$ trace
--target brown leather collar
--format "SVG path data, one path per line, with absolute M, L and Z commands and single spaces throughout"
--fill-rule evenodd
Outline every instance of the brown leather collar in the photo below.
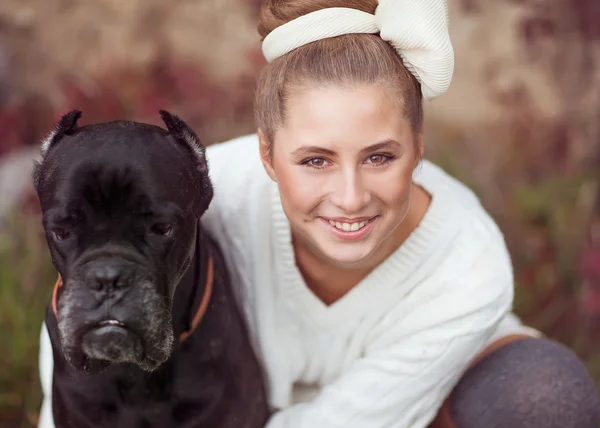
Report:
M 213 287 L 214 278 L 213 267 L 213 257 L 209 254 L 208 258 L 206 279 L 204 293 L 200 304 L 192 320 L 189 330 L 185 331 L 180 334 L 180 343 L 184 342 L 195 330 L 201 321 L 208 307 L 212 293 Z
M 193 318 L 189 329 L 181 333 L 179 338 L 180 342 L 184 342 L 196 329 L 203 317 L 208 307 L 212 293 L 214 276 L 213 269 L 213 259 L 211 255 L 208 257 L 206 281 L 203 298 Z M 57 303 L 58 292 L 63 284 L 60 274 L 59 274 L 53 290 L 52 299 L 52 309 L 55 316 L 58 320 Z

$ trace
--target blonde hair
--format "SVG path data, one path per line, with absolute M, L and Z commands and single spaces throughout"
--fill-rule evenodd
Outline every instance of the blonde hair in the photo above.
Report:
M 386 91 L 395 93 L 405 116 L 410 121 L 414 136 L 420 134 L 423 124 L 422 97 L 420 85 L 416 79 L 403 64 L 401 58 L 391 45 L 375 34 L 350 34 L 321 40 L 300 47 L 274 60 L 263 69 L 258 79 L 255 97 L 255 117 L 257 128 L 261 130 L 268 144 L 272 144 L 275 132 L 284 123 L 286 116 L 286 102 L 295 91 L 316 85 L 336 84 L 352 86 L 360 84 L 382 85 Z M 378 0 L 264 0 L 260 10 L 258 31 L 263 39 L 277 27 L 308 13 L 325 8 L 336 7 L 354 8 L 368 13 L 374 13 L 378 4 Z

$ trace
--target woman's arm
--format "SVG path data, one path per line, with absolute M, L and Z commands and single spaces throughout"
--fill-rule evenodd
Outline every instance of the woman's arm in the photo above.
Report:
M 377 328 L 376 336 L 361 359 L 335 382 L 325 387 L 311 403 L 296 405 L 278 412 L 269 421 L 267 428 L 385 428 L 418 428 L 427 427 L 471 360 L 482 350 L 502 319 L 511 310 L 513 295 L 513 282 L 510 270 L 493 277 L 493 268 L 486 274 L 485 262 L 471 269 L 465 282 L 440 286 L 438 295 L 428 289 L 428 300 L 408 310 L 404 307 L 388 315 Z M 489 253 L 481 259 L 488 259 Z

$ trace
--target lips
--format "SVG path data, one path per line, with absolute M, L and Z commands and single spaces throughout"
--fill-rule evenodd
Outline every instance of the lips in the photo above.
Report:
M 361 239 L 369 233 L 373 228 L 374 223 L 379 216 L 374 217 L 365 217 L 352 219 L 340 218 L 320 218 L 322 222 L 335 237 L 339 239 L 348 241 L 351 240 L 357 240 Z
M 110 326 L 121 327 L 125 327 L 125 324 L 124 324 L 117 320 L 113 319 L 109 319 L 107 320 L 101 321 L 98 325 L 99 327 Z
M 351 222 L 342 222 L 331 220 L 329 220 L 330 225 L 340 230 L 345 231 L 345 232 L 356 231 L 363 228 L 368 222 L 368 220 L 357 221 Z

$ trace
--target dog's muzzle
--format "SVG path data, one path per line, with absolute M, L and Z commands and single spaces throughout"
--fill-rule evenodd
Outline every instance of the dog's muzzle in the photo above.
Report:
M 140 274 L 140 269 L 126 260 L 105 257 L 85 262 L 85 269 L 77 269 L 78 273 L 65 288 L 60 275 L 56 283 L 52 298 L 52 308 L 58 322 L 64 354 L 72 365 L 86 370 L 91 359 L 108 363 L 133 363 L 146 370 L 153 370 L 168 358 L 174 341 L 171 310 L 168 298 L 159 293 L 156 279 Z M 213 259 L 209 257 L 203 297 L 190 320 L 190 328 L 180 334 L 179 342 L 185 341 L 200 322 L 207 308 L 212 293 L 213 279 Z M 64 298 L 59 308 L 58 302 Z

